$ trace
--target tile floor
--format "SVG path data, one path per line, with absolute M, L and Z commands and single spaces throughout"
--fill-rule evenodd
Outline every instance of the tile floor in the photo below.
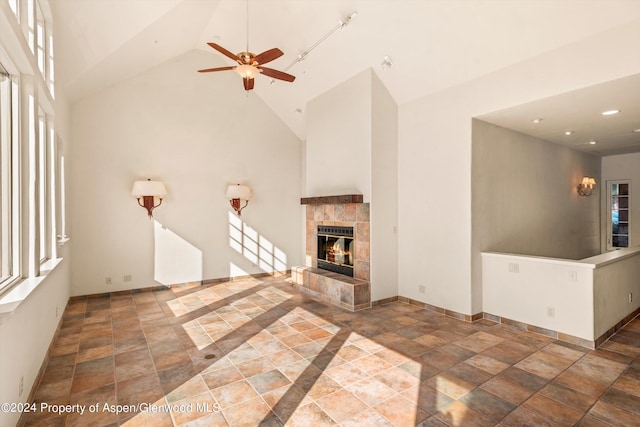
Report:
M 24 417 L 25 425 L 224 426 L 319 426 L 336 424 L 346 426 L 524 426 L 640 426 L 640 318 L 635 319 L 596 352 L 487 321 L 466 323 L 399 302 L 353 314 L 303 297 L 283 279 L 269 277 L 204 286 L 72 301 L 64 313 L 62 328 L 35 396 L 36 405 L 86 404 L 84 415 L 75 411 L 59 416 L 50 411 L 37 411 Z M 140 403 L 147 403 L 145 412 L 125 412 Z

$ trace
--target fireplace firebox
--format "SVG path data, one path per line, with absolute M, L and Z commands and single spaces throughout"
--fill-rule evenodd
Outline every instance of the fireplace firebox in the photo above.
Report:
M 319 225 L 317 231 L 317 241 L 318 245 L 317 258 L 317 267 L 323 269 L 352 277 L 354 276 L 353 263 L 354 246 L 353 227 L 335 226 L 327 226 Z

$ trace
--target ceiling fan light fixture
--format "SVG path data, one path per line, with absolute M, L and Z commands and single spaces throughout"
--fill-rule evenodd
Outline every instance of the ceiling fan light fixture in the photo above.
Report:
M 243 78 L 247 78 L 251 79 L 255 78 L 259 73 L 260 75 L 260 71 L 257 67 L 250 65 L 246 64 L 243 64 L 236 66 L 234 70 L 235 71 Z

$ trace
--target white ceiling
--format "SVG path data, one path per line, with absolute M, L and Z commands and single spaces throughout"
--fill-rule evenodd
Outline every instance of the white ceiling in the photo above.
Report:
M 257 77 L 254 93 L 267 103 L 300 138 L 305 139 L 304 110 L 308 101 L 371 66 L 399 105 L 599 33 L 640 19 L 640 0 L 290 0 L 249 0 L 249 49 L 256 54 L 276 46 L 286 54 L 268 65 L 272 68 L 284 69 L 293 64 L 287 71 L 297 77 L 294 83 L 274 82 L 263 76 Z M 55 20 L 57 76 L 70 100 L 74 101 L 139 73 L 192 49 L 203 49 L 210 53 L 210 60 L 202 63 L 200 68 L 233 65 L 231 61 L 207 46 L 206 42 L 216 42 L 234 53 L 245 50 L 247 42 L 247 4 L 245 0 L 56 0 L 51 2 Z M 357 14 L 350 24 L 337 32 L 314 50 L 303 62 L 295 63 L 296 56 L 308 49 L 354 10 Z M 386 54 L 393 60 L 393 66 L 385 70 L 380 66 Z M 549 104 L 540 104 L 546 114 L 543 123 L 551 123 Z M 238 75 L 238 96 L 246 96 Z M 575 122 L 578 118 L 565 107 L 564 113 Z M 558 115 L 564 103 L 548 101 L 558 106 Z M 207 78 L 217 78 L 217 74 L 207 74 Z M 625 117 L 629 115 L 631 111 L 625 106 Z M 200 78 L 195 69 L 192 78 Z
M 640 152 L 640 74 L 589 87 L 484 115 L 477 117 L 485 121 L 575 149 L 599 155 L 610 155 Z M 604 111 L 619 110 L 617 115 L 601 115 Z M 568 130 L 571 134 L 565 135 Z

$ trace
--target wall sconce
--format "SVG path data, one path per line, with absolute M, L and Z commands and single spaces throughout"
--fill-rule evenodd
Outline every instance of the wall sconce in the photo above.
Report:
M 582 196 L 590 196 L 592 193 L 593 188 L 596 183 L 595 179 L 593 177 L 589 177 L 585 176 L 584 178 L 583 176 L 581 183 L 578 185 L 577 190 L 578 194 Z
M 152 219 L 152 210 L 161 205 L 163 198 L 168 193 L 162 181 L 152 181 L 149 179 L 145 181 L 135 181 L 132 188 L 131 193 L 133 196 L 137 198 L 139 205 L 147 210 L 149 218 Z M 155 198 L 158 197 L 158 203 L 155 205 Z
M 249 200 L 251 196 L 251 189 L 247 186 L 238 184 L 236 185 L 229 185 L 226 191 L 226 196 L 229 200 L 231 205 L 236 212 L 239 217 L 241 215 L 241 211 L 248 205 Z M 241 208 L 241 200 L 245 201 L 244 205 Z

